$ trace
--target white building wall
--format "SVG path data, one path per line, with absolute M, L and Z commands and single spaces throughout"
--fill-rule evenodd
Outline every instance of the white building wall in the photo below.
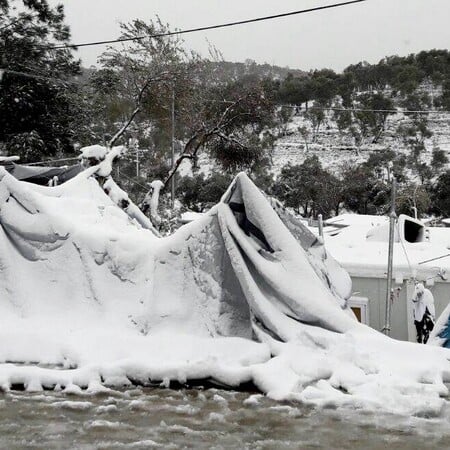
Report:
M 408 340 L 415 341 L 415 328 L 412 315 L 411 302 L 412 293 L 414 288 L 414 283 L 410 281 L 404 281 L 401 285 L 393 283 L 395 289 L 400 288 L 392 305 L 391 314 L 391 337 L 401 340 Z M 368 297 L 369 311 L 369 325 L 380 332 L 384 328 L 385 316 L 386 280 L 378 278 L 360 277 L 352 276 L 353 288 L 353 292 L 355 296 L 364 297 Z M 433 286 L 426 286 L 433 294 L 435 300 L 436 314 L 436 318 L 440 315 L 450 301 L 450 282 L 435 282 Z

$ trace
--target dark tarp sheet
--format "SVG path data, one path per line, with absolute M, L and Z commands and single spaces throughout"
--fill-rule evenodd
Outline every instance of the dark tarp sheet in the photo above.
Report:
M 50 181 L 57 177 L 57 184 L 62 184 L 75 176 L 83 170 L 83 167 L 79 164 L 68 167 L 43 167 L 14 164 L 6 165 L 6 170 L 18 180 L 40 185 L 49 185 Z

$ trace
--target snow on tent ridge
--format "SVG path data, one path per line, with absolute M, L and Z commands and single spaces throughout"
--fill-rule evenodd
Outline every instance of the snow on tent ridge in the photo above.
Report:
M 198 219 L 180 228 L 174 235 L 162 239 L 110 177 L 111 165 L 107 158 L 100 165 L 87 169 L 63 185 L 45 188 L 16 180 L 0 167 L 0 386 L 5 390 L 22 386 L 29 391 L 60 387 L 71 393 L 93 392 L 136 384 L 165 386 L 203 382 L 236 388 L 251 384 L 274 400 L 294 400 L 320 406 L 342 406 L 430 417 L 440 415 L 447 401 L 448 390 L 444 383 L 450 381 L 449 349 L 392 340 L 358 322 L 346 304 L 352 290 L 349 276 L 324 249 L 322 242 L 277 202 L 265 197 L 244 173 L 237 176 L 219 204 Z M 106 177 L 108 189 L 103 190 L 98 182 Z

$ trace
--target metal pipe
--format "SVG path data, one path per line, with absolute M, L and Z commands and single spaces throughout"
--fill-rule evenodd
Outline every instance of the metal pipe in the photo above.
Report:
M 392 289 L 393 265 L 393 257 L 395 230 L 395 224 L 397 216 L 395 211 L 396 193 L 396 180 L 394 176 L 392 180 L 391 197 L 391 207 L 389 217 L 389 237 L 388 260 L 387 283 L 386 297 L 385 314 L 385 325 L 382 331 L 388 336 L 390 335 L 391 327 L 390 321 L 391 319 L 391 305 L 393 292 Z

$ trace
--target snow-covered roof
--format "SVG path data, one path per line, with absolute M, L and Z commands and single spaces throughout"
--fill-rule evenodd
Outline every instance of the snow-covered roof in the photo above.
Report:
M 375 227 L 386 225 L 388 221 L 387 216 L 370 216 L 345 214 L 326 222 L 331 226 L 325 228 L 324 237 L 326 248 L 337 261 L 353 276 L 359 276 L 379 278 L 386 278 L 388 255 L 388 241 L 373 241 L 367 240 L 367 233 Z M 442 256 L 450 254 L 450 228 L 425 227 L 425 239 L 421 242 L 410 243 L 403 239 L 394 243 L 394 277 L 405 279 L 415 275 L 421 280 L 437 274 L 440 269 L 444 270 L 450 275 L 450 256 Z M 342 228 L 331 230 L 332 223 L 342 225 Z
M 329 219 L 325 221 L 325 225 L 330 225 L 342 227 L 353 226 L 374 227 L 385 223 L 389 220 L 386 216 L 368 215 L 363 215 L 346 213 Z

